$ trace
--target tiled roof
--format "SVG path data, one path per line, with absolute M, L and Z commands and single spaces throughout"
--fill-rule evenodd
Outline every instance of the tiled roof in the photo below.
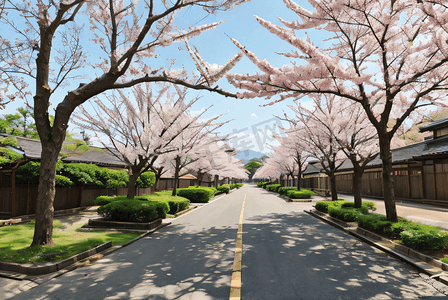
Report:
M 448 118 L 444 118 L 439 120 L 438 120 L 427 125 L 421 128 L 420 127 L 420 132 L 430 131 L 436 129 L 443 127 L 448 127 Z
M 448 135 L 440 138 L 432 140 L 428 140 L 392 150 L 392 160 L 394 164 L 404 163 L 411 161 L 426 159 L 431 159 L 431 157 L 444 155 L 448 156 Z M 319 163 L 311 164 L 311 162 L 303 173 L 304 175 L 308 174 L 319 173 L 322 169 Z M 375 158 L 366 166 L 370 167 L 381 167 L 382 162 L 378 153 Z M 354 167 L 349 159 L 348 159 L 339 167 L 338 171 L 350 170 Z
M 322 167 L 320 161 L 312 161 L 314 162 L 309 162 L 307 167 L 305 171 L 302 172 L 303 175 L 318 173 L 320 173 L 322 169 Z
M 111 152 L 116 150 L 114 149 L 92 147 L 80 155 L 72 155 L 68 157 L 61 159 L 65 162 L 80 163 L 92 163 L 98 165 L 115 167 L 126 168 L 127 164 L 118 158 Z
M 0 133 L 1 138 L 2 137 L 16 137 L 18 146 L 17 147 L 18 149 L 23 151 L 26 158 L 35 159 L 40 159 L 42 150 L 41 144 L 40 140 L 33 139 L 16 136 Z
M 128 165 L 111 153 L 115 149 L 108 149 L 102 148 L 92 147 L 80 155 L 75 152 L 71 151 L 69 152 L 74 154 L 66 158 L 62 159 L 65 163 L 66 162 L 91 163 L 99 165 L 117 167 L 124 168 Z M 17 137 L 17 149 L 24 151 L 24 157 L 33 160 L 41 160 L 41 155 L 42 149 L 40 140 L 27 138 L 0 133 L 0 136 L 5 137 Z

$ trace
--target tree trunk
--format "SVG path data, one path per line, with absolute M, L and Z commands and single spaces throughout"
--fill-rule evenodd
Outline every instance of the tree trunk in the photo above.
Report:
M 204 173 L 200 172 L 198 172 L 197 175 L 198 175 L 197 180 L 198 178 L 198 186 L 201 186 L 203 177 L 204 175 Z
M 334 174 L 330 176 L 331 195 L 333 201 L 337 200 L 338 198 L 336 186 L 336 177 Z
M 139 157 L 139 163 L 135 165 L 132 165 L 131 168 L 132 173 L 129 178 L 129 181 L 127 186 L 128 190 L 127 198 L 130 199 L 134 199 L 136 190 L 135 185 L 137 180 L 146 164 L 147 164 L 149 159 L 144 159 L 141 157 Z
M 383 192 L 383 196 L 385 204 L 386 214 L 387 220 L 393 222 L 397 222 L 398 220 L 395 202 L 394 189 L 394 182 L 392 172 L 393 172 L 392 163 L 392 156 L 390 148 L 390 140 L 386 138 L 379 136 L 380 144 L 380 153 L 382 161 L 382 174 Z
M 155 191 L 158 192 L 160 187 L 160 176 L 157 176 L 156 174 L 155 181 Z
M 177 191 L 177 187 L 179 183 L 179 179 L 180 165 L 180 157 L 176 157 L 175 160 L 175 182 L 173 187 L 172 196 L 176 196 Z
M 136 190 L 135 185 L 138 178 L 140 174 L 141 173 L 136 173 L 135 174 L 134 169 L 132 175 L 129 176 L 129 181 L 127 186 L 128 190 L 127 197 L 129 199 L 134 199 Z
M 362 190 L 362 175 L 364 171 L 364 169 L 359 170 L 361 169 L 355 167 L 354 170 L 353 178 L 352 179 L 353 187 L 354 203 L 354 207 L 356 208 L 360 208 L 362 204 L 361 192 Z
M 215 175 L 214 178 L 214 182 L 215 188 L 218 188 L 219 175 Z
M 55 186 L 56 164 L 58 160 L 58 155 L 62 144 L 62 140 L 57 142 L 42 142 L 41 166 L 40 170 L 38 190 L 38 196 L 36 202 L 36 217 L 33 241 L 31 246 L 40 245 L 51 245 L 53 241 L 52 241 L 54 206 L 53 206 L 55 195 Z
M 298 173 L 297 185 L 297 189 L 300 190 L 301 188 L 301 177 L 302 173 L 301 168 Z

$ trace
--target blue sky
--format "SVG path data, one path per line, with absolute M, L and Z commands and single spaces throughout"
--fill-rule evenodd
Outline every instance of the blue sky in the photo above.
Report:
M 290 63 L 289 59 L 279 56 L 274 52 L 290 52 L 293 48 L 276 36 L 271 34 L 258 23 L 254 17 L 256 15 L 275 24 L 282 25 L 276 16 L 280 16 L 287 21 L 296 20 L 297 16 L 287 8 L 282 0 L 252 0 L 231 10 L 220 12 L 216 15 L 208 15 L 200 9 L 188 9 L 177 13 L 175 25 L 182 29 L 189 25 L 194 26 L 226 20 L 215 29 L 204 32 L 200 35 L 190 40 L 190 45 L 196 46 L 204 60 L 212 64 L 223 65 L 240 50 L 231 42 L 230 38 L 235 38 L 249 50 L 253 52 L 261 59 L 266 59 L 273 65 L 278 67 Z M 233 120 L 220 129 L 221 134 L 229 134 L 236 133 L 241 139 L 230 141 L 230 145 L 235 147 L 239 150 L 251 149 L 257 151 L 268 152 L 265 143 L 272 141 L 265 133 L 274 128 L 274 124 L 280 122 L 272 117 L 276 115 L 283 115 L 283 111 L 288 112 L 287 104 L 292 104 L 291 100 L 267 107 L 259 107 L 268 102 L 263 99 L 234 99 L 204 91 L 189 91 L 192 98 L 200 95 L 201 99 L 194 106 L 192 110 L 197 112 L 206 107 L 213 105 L 202 117 L 209 118 L 225 113 L 221 120 Z M 194 64 L 186 51 L 179 51 L 178 47 L 186 48 L 183 44 L 178 43 L 163 50 L 159 49 L 160 56 L 158 60 L 163 61 L 175 57 L 177 62 L 173 69 L 183 67 L 191 71 L 195 70 Z M 244 56 L 231 73 L 250 74 L 257 72 L 257 68 Z M 1 114 L 14 113 L 17 107 L 23 106 L 23 102 L 17 101 L 6 106 Z M 238 91 L 223 78 L 217 83 L 220 88 L 232 92 Z M 314 31 L 311 36 L 314 42 L 321 40 L 318 35 L 321 31 Z M 299 0 L 296 2 L 308 9 L 312 10 L 311 6 L 305 1 Z M 257 130 L 261 130 L 257 138 L 253 137 Z M 305 37 L 305 32 L 300 32 L 299 37 Z M 77 131 L 73 124 L 69 130 Z M 85 48 L 90 51 L 90 47 Z

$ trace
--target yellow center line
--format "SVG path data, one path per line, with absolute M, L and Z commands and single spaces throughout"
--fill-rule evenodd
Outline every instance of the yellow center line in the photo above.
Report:
M 241 276 L 242 254 L 242 233 L 243 218 L 245 203 L 247 192 L 246 193 L 243 202 L 239 221 L 235 252 L 233 269 L 231 281 L 230 291 L 230 295 L 229 300 L 241 300 Z

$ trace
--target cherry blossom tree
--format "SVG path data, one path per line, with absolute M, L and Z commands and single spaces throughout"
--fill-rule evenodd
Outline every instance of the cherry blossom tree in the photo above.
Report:
M 281 171 L 278 165 L 273 158 L 271 161 L 272 154 L 271 153 L 264 161 L 263 166 L 258 169 L 253 178 L 263 179 L 265 178 L 269 178 L 271 182 L 273 178 L 279 178 L 281 175 Z
M 285 165 L 284 170 L 289 173 L 292 178 L 297 174 L 297 183 L 296 187 L 300 190 L 301 185 L 302 173 L 306 168 L 308 164 L 307 160 L 310 156 L 310 153 L 306 149 L 306 145 L 300 141 L 297 135 L 298 133 L 295 131 L 289 132 L 286 128 L 281 128 L 285 134 L 285 136 L 273 136 L 280 144 L 280 146 L 276 147 L 274 151 L 274 155 L 278 155 L 279 158 L 288 161 L 283 163 Z
M 117 90 L 118 97 L 114 95 L 106 97 L 111 107 L 107 107 L 98 97 L 95 101 L 96 105 L 91 108 L 96 113 L 92 115 L 82 104 L 79 108 L 80 113 L 76 114 L 73 122 L 83 129 L 93 131 L 105 147 L 112 145 L 117 151 L 119 158 L 130 165 L 130 178 L 128 184 L 128 198 L 133 200 L 135 193 L 135 184 L 140 174 L 151 168 L 158 156 L 163 154 L 172 155 L 164 159 L 170 162 L 174 160 L 184 160 L 186 155 L 208 132 L 207 127 L 211 126 L 215 118 L 201 123 L 196 122 L 207 109 L 195 117 L 191 117 L 188 110 L 199 98 L 193 98 L 187 104 L 185 100 L 187 88 L 175 87 L 175 93 L 170 93 L 168 84 L 159 84 L 160 90 L 155 92 L 150 83 L 133 87 L 133 100 L 128 98 L 122 91 Z M 136 106 L 132 105 L 134 100 Z
M 280 174 L 280 178 L 283 174 L 287 176 L 287 180 L 288 182 L 290 177 L 294 179 L 294 177 L 297 171 L 298 167 L 292 155 L 290 155 L 289 151 L 281 146 L 271 147 L 273 153 L 269 158 L 271 165 L 276 165 L 281 175 Z
M 334 106 L 333 95 L 324 95 L 324 97 L 314 97 L 314 101 L 315 105 L 310 109 L 306 108 L 299 104 L 296 107 L 292 106 L 289 107 L 295 112 L 295 119 L 285 117 L 292 125 L 288 132 L 294 132 L 298 140 L 303 144 L 310 156 L 314 157 L 320 161 L 325 174 L 329 177 L 332 200 L 338 200 L 335 173 L 344 161 L 344 156 L 341 151 L 334 134 L 338 129 L 338 121 L 335 113 L 337 110 Z
M 333 95 L 327 95 L 324 102 L 319 95 L 312 96 L 313 106 L 313 112 L 305 109 L 299 105 L 289 107 L 299 115 L 306 114 L 308 119 L 321 125 L 334 138 L 340 149 L 351 162 L 354 170 L 352 181 L 355 208 L 361 207 L 362 201 L 361 197 L 362 185 L 362 176 L 368 163 L 374 159 L 377 154 L 379 149 L 376 131 L 364 112 L 363 108 L 357 103 L 353 102 L 348 102 L 341 98 Z
M 172 159 L 170 160 L 171 166 L 174 172 L 175 184 L 173 188 L 172 195 L 175 196 L 179 181 L 179 175 L 181 170 L 188 167 L 191 164 L 208 155 L 207 146 L 210 144 L 215 143 L 223 139 L 223 138 L 211 134 L 225 123 L 213 124 L 211 123 L 218 118 L 214 118 L 206 122 L 196 122 L 190 115 L 184 115 L 181 120 L 182 120 L 181 127 L 184 127 L 188 124 L 192 124 L 185 130 L 184 130 L 175 138 L 170 146 L 172 150 L 168 154 Z
M 205 0 L 147 1 L 139 3 L 135 0 L 99 0 L 95 1 L 79 0 L 49 1 L 5 0 L 2 7 L 0 23 L 11 38 L 0 37 L 0 57 L 1 99 L 33 96 L 36 125 L 42 144 L 41 168 L 37 201 L 35 232 L 32 245 L 52 243 L 53 204 L 55 192 L 55 167 L 71 115 L 77 107 L 89 99 L 106 91 L 129 87 L 145 82 L 168 82 L 200 90 L 208 90 L 227 96 L 234 96 L 212 85 L 227 70 L 236 63 L 241 56 L 237 55 L 228 64 L 211 70 L 204 68 L 200 70 L 200 76 L 189 77 L 187 70 L 172 70 L 161 65 L 155 60 L 164 48 L 177 41 L 185 41 L 217 26 L 218 23 L 200 25 L 183 29 L 174 27 L 175 15 L 180 11 L 195 7 L 201 7 L 209 13 L 214 13 L 218 10 L 226 10 L 246 0 Z M 49 120 L 49 108 L 52 101 L 56 106 L 53 126 Z M 84 74 L 93 74 L 90 78 Z
M 448 83 L 448 26 L 446 19 L 448 8 L 445 1 L 385 0 L 309 0 L 315 11 L 308 11 L 291 0 L 283 0 L 287 7 L 298 15 L 299 19 L 291 22 L 279 18 L 284 27 L 256 17 L 262 26 L 297 49 L 289 53 L 280 54 L 299 61 L 279 68 L 273 66 L 265 60 L 261 61 L 254 54 L 243 47 L 238 41 L 233 41 L 260 70 L 262 74 L 246 75 L 229 75 L 228 79 L 234 86 L 248 90 L 238 95 L 241 98 L 265 97 L 275 102 L 290 98 L 297 99 L 313 94 L 332 94 L 360 104 L 377 131 L 383 168 L 382 176 L 387 219 L 391 221 L 397 221 L 392 172 L 391 140 L 404 121 L 419 108 L 430 105 L 447 106 L 446 90 Z M 297 37 L 306 29 L 322 30 L 332 43 L 325 48 L 316 46 L 309 37 L 305 38 Z
M 227 161 L 224 165 L 222 169 L 219 170 L 219 176 L 224 179 L 227 178 L 231 179 L 232 178 L 246 180 L 248 179 L 248 175 L 241 160 L 236 159 L 233 154 L 226 154 L 227 156 L 226 161 Z M 213 170 L 212 173 L 213 175 Z
M 227 155 L 224 148 L 219 146 L 218 143 L 210 143 L 201 147 L 201 151 L 203 151 L 203 155 L 202 155 L 195 161 L 190 164 L 188 168 L 193 171 L 197 173 L 198 186 L 201 186 L 203 179 L 204 175 L 207 174 L 214 176 L 219 176 L 219 172 L 224 169 L 227 163 L 228 159 Z

